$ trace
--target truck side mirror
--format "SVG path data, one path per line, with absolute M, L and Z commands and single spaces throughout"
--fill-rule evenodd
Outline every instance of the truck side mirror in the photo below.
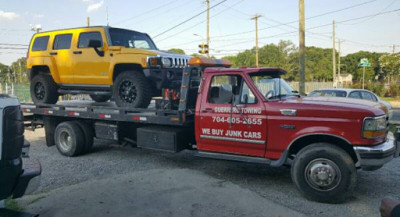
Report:
M 99 40 L 90 40 L 88 46 L 89 47 L 94 48 L 94 49 L 99 56 L 103 57 L 104 55 L 104 51 L 101 51 L 98 49 L 102 47 L 102 42 Z

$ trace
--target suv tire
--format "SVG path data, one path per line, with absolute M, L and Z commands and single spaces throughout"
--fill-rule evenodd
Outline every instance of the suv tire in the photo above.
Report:
M 32 78 L 30 86 L 30 92 L 32 100 L 35 104 L 41 103 L 45 103 L 54 104 L 57 102 L 59 96 L 58 92 L 58 88 L 57 84 L 53 81 L 50 75 L 42 74 L 38 74 Z
M 152 96 L 152 90 L 147 80 L 144 75 L 140 72 L 132 71 L 125 71 L 118 75 L 114 83 L 113 90 L 113 97 L 116 103 L 120 107 L 146 108 L 147 108 L 150 103 Z
M 105 95 L 98 95 L 90 94 L 91 99 L 96 102 L 106 102 L 110 100 L 111 98 L 111 96 Z
M 292 180 L 305 197 L 313 201 L 332 203 L 341 203 L 351 196 L 357 181 L 357 172 L 353 160 L 347 152 L 340 148 L 332 144 L 326 143 L 314 143 L 304 148 L 297 153 L 292 166 L 291 171 Z

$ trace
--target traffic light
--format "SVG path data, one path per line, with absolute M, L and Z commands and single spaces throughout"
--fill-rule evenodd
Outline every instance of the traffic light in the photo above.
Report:
M 208 54 L 209 53 L 209 49 L 208 44 L 203 43 L 199 45 L 199 49 L 200 48 L 202 49 L 198 51 L 200 52 L 198 53 L 203 54 Z

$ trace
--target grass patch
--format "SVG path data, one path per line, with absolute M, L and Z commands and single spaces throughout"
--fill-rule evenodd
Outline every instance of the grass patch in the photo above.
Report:
M 381 100 L 392 102 L 390 101 L 400 101 L 400 98 L 396 97 L 380 97 Z
M 5 202 L 5 207 L 8 209 L 16 211 L 22 211 L 22 209 L 16 201 L 12 199 L 6 199 Z

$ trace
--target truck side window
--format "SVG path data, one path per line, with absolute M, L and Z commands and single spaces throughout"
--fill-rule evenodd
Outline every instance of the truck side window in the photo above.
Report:
M 72 34 L 64 34 L 60 35 L 56 35 L 54 40 L 53 49 L 53 50 L 70 49 L 71 46 Z
M 257 102 L 254 94 L 251 90 L 246 83 L 247 82 L 243 82 L 243 84 L 240 99 L 240 103 L 243 104 L 248 103 L 246 104 L 253 104 Z M 247 94 L 247 103 L 246 100 L 245 99 Z
M 233 94 L 238 95 L 236 94 L 235 94 L 240 86 L 240 81 L 243 79 L 239 76 L 235 75 L 223 75 L 219 76 L 214 76 L 212 79 L 209 92 L 208 98 L 208 102 L 214 104 L 231 104 L 232 100 Z
M 32 47 L 32 51 L 43 51 L 47 50 L 48 40 L 49 42 L 49 36 L 41 36 L 43 37 L 39 37 L 35 38 L 35 40 Z
M 100 32 L 84 32 L 86 33 L 82 33 L 79 35 L 78 48 L 88 48 L 89 42 L 91 40 L 98 40 L 102 42 L 102 37 Z

